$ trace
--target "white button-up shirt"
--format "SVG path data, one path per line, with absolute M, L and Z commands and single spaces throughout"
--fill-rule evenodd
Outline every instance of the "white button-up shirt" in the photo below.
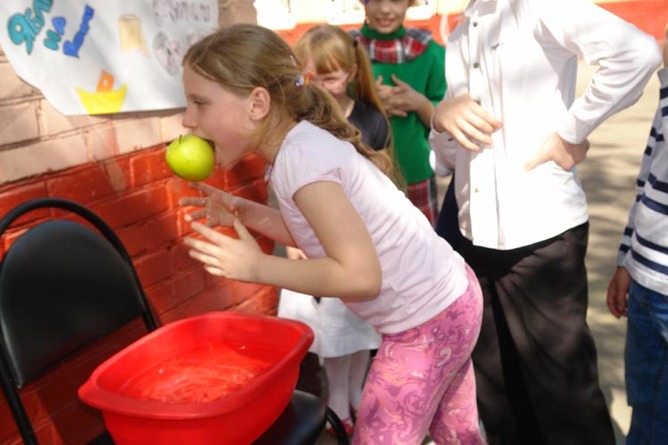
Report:
M 446 54 L 447 100 L 467 93 L 503 122 L 502 128 L 493 134 L 493 145 L 474 152 L 462 148 L 446 133 L 431 132 L 430 141 L 438 163 L 456 171 L 455 189 L 459 208 L 459 222 L 462 233 L 476 245 L 503 250 L 524 246 L 550 238 L 587 221 L 588 217 L 585 195 L 575 169 L 566 171 L 550 161 L 530 171 L 524 171 L 523 165 L 541 146 L 546 137 L 556 131 L 565 141 L 581 143 L 604 119 L 636 102 L 651 76 L 660 64 L 660 53 L 655 39 L 587 0 L 472 0 L 465 10 L 463 20 L 448 38 Z M 574 100 L 578 57 L 599 67 L 582 96 Z

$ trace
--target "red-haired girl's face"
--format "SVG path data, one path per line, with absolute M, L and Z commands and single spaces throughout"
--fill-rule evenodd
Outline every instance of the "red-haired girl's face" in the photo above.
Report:
M 312 60 L 309 59 L 304 67 L 309 79 L 309 81 L 329 92 L 335 99 L 340 99 L 347 95 L 347 90 L 348 84 L 351 80 L 351 76 L 348 71 L 341 69 L 326 73 L 319 73 L 316 68 Z

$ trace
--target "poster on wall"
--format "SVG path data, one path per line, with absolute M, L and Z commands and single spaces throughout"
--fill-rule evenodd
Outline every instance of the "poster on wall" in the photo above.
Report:
M 64 115 L 101 114 L 180 108 L 185 106 L 181 81 L 181 61 L 186 50 L 192 43 L 218 27 L 218 0 L 141 0 L 121 1 L 99 0 L 1 0 L 0 5 L 0 46 L 19 77 L 40 91 L 53 106 Z

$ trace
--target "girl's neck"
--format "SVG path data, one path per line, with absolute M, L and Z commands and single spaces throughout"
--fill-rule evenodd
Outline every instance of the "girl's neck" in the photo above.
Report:
M 256 151 L 257 154 L 266 160 L 269 164 L 273 164 L 284 139 L 288 133 L 297 123 L 295 120 L 290 119 L 273 125 L 269 124 L 267 135 Z

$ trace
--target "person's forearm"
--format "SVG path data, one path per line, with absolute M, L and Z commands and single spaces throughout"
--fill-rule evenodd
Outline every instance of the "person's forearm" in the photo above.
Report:
M 556 18 L 542 17 L 549 31 L 563 41 L 567 41 L 578 50 L 584 59 L 598 66 L 583 94 L 574 101 L 561 123 L 556 128 L 560 136 L 568 142 L 576 144 L 586 139 L 601 123 L 614 114 L 634 104 L 640 97 L 647 83 L 653 75 L 661 62 L 661 55 L 655 38 L 616 18 L 612 18 L 597 6 L 583 2 L 582 12 L 569 12 L 568 18 L 561 17 L 561 20 L 569 20 L 570 26 L 565 28 L 559 25 Z M 553 16 L 561 14 L 566 7 L 556 2 L 546 2 L 551 10 L 545 13 Z M 579 15 L 579 26 L 572 26 L 572 15 Z M 552 20 L 557 21 L 557 27 L 562 29 L 549 28 Z M 589 14 L 585 19 L 581 14 Z
M 243 205 L 238 207 L 239 212 L 238 216 L 241 222 L 247 227 L 285 246 L 295 246 L 295 243 L 284 222 L 279 210 L 263 204 L 247 199 L 243 199 Z
M 380 291 L 381 283 L 381 271 L 375 264 L 364 266 L 347 267 L 331 258 L 327 257 L 296 261 L 271 255 L 264 255 L 258 269 L 258 276 L 256 281 L 263 284 L 275 286 L 318 297 L 337 297 L 347 301 L 363 301 L 375 298 Z
M 415 110 L 419 118 L 425 127 L 430 128 L 432 116 L 434 111 L 434 105 L 427 97 L 423 96 L 418 107 Z

